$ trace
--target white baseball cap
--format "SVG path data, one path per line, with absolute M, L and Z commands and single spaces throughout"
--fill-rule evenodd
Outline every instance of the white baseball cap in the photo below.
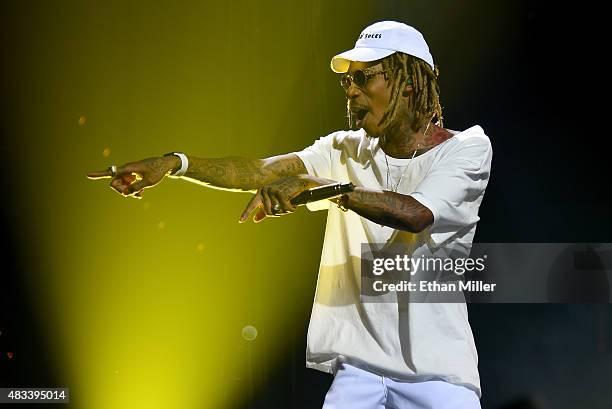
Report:
M 368 62 L 377 60 L 388 56 L 398 51 L 422 59 L 430 65 L 434 70 L 434 65 L 433 58 L 429 51 L 429 48 L 422 34 L 414 28 L 403 23 L 392 21 L 381 21 L 373 24 L 365 28 L 361 33 L 357 40 L 354 48 L 337 55 L 331 59 L 331 66 L 332 70 L 337 73 L 343 73 L 347 72 L 351 61 Z

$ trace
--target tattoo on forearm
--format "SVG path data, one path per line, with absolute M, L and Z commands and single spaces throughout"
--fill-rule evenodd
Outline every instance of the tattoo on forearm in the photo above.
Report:
M 230 190 L 239 190 L 243 191 L 254 190 L 282 177 L 306 173 L 306 169 L 300 159 L 293 154 L 285 158 L 281 158 L 266 165 L 264 160 L 235 157 L 212 159 L 190 158 L 190 162 L 186 177 L 196 182 L 212 187 Z
M 379 191 L 359 188 L 348 195 L 347 207 L 364 217 L 381 224 L 392 227 L 413 232 L 419 232 L 433 222 L 433 217 L 430 211 L 416 200 L 410 196 L 388 191 Z

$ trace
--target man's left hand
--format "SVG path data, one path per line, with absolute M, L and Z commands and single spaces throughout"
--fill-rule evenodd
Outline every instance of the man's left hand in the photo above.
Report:
M 258 209 L 253 219 L 254 223 L 262 220 L 266 217 L 274 216 L 276 217 L 294 212 L 296 208 L 289 200 L 306 190 L 317 185 L 300 175 L 301 176 L 291 176 L 282 178 L 261 187 L 250 201 L 240 217 L 239 222 L 242 223 L 248 219 L 253 210 Z

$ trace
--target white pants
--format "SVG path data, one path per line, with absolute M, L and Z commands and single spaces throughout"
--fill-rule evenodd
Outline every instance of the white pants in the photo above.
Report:
M 413 383 L 396 381 L 382 377 L 344 363 L 340 364 L 331 387 L 326 396 L 323 409 L 481 409 L 478 396 L 475 392 L 467 388 L 442 381 L 426 381 Z

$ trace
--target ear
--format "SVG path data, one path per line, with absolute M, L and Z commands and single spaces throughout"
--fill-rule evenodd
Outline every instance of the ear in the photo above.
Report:
M 413 92 L 413 88 L 411 84 L 411 80 L 410 82 L 406 82 L 403 87 L 402 94 L 403 97 L 408 97 Z

